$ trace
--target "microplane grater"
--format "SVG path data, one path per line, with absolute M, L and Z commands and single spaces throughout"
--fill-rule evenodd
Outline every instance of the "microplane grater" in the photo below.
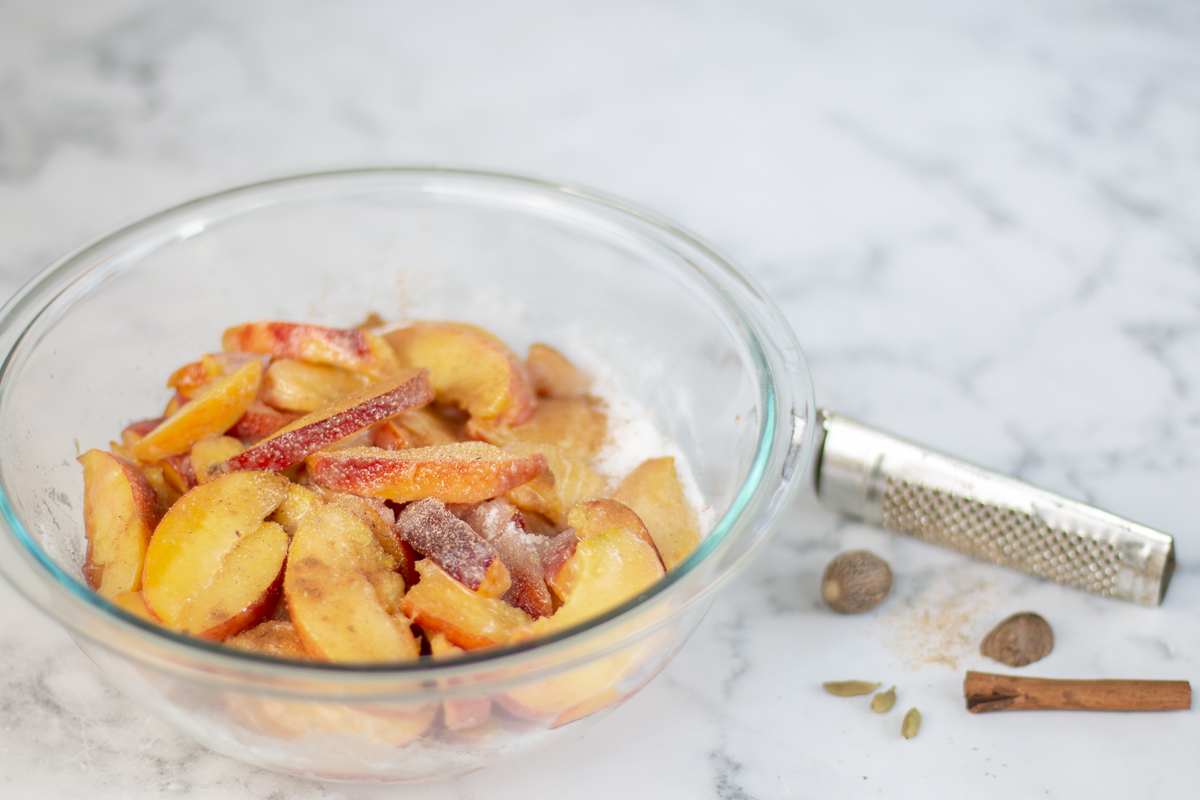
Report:
M 823 436 L 814 473 L 818 497 L 824 506 L 898 532 L 1040 578 L 1104 596 L 1150 606 L 1160 605 L 1174 569 L 1173 537 L 1051 492 L 934 451 L 823 409 L 817 434 Z

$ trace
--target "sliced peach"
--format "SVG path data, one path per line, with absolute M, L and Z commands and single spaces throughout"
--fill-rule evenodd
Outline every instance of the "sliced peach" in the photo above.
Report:
M 368 527 L 347 509 L 335 504 L 324 505 L 304 517 L 293 537 L 285 577 L 284 588 L 293 622 L 306 650 L 316 659 L 344 663 L 373 663 L 417 659 L 421 648 L 405 617 L 396 611 L 404 590 L 403 579 L 394 571 L 396 563 L 383 549 Z
M 218 379 L 232 372 L 249 361 L 260 357 L 252 354 L 244 353 L 218 353 L 203 355 L 199 361 L 188 364 L 175 371 L 168 379 L 167 386 L 176 390 L 180 406 L 192 399 L 203 389 Z
M 576 367 L 556 349 L 541 343 L 535 343 L 530 346 L 526 364 L 531 383 L 540 397 L 559 399 L 581 400 L 587 397 L 591 387 L 591 378 Z
M 428 403 L 433 398 L 427 371 L 415 370 L 398 374 L 345 396 L 322 409 L 304 416 L 237 456 L 225 462 L 224 469 L 228 471 L 251 469 L 282 470 L 303 460 L 308 455 L 402 411 Z
M 191 463 L 190 454 L 165 457 L 151 465 L 157 467 L 162 471 L 165 482 L 171 489 L 181 495 L 189 491 L 198 484 Z
M 264 697 L 251 698 L 240 695 L 230 705 L 230 713 L 246 727 L 269 737 L 287 739 L 305 736 L 320 736 L 355 737 L 369 744 L 393 748 L 403 747 L 419 738 L 436 719 L 439 705 L 435 703 L 419 705 L 409 704 L 402 706 L 374 706 L 351 705 L 327 701 L 309 701 Z
M 522 510 L 538 514 L 550 521 L 557 529 L 566 525 L 566 508 L 557 488 L 554 474 L 550 468 L 542 474 L 530 481 L 509 491 L 504 495 L 506 499 Z
M 491 702 L 489 698 L 480 696 L 471 696 L 444 700 L 442 705 L 443 711 L 443 726 L 449 731 L 459 731 L 475 728 L 487 721 L 491 715 Z M 452 657 L 462 654 L 463 650 L 452 643 L 442 634 L 433 634 L 429 639 L 431 654 L 434 659 Z
M 635 655 L 623 650 L 601 659 L 535 682 L 517 687 L 498 698 L 499 704 L 512 714 L 522 718 L 552 723 L 549 727 L 557 727 L 596 712 L 617 702 L 621 697 L 617 686 L 635 664 Z
M 398 516 L 396 526 L 401 538 L 413 547 L 417 552 L 434 561 L 452 577 L 470 589 L 488 597 L 500 597 L 510 588 L 510 576 L 496 549 L 468 524 L 451 513 L 444 502 L 436 498 L 427 498 L 408 505 Z
M 250 443 L 256 443 L 295 422 L 301 415 L 272 408 L 256 398 L 247 409 L 241 418 L 228 430 L 227 434 Z
M 573 527 L 567 529 L 551 538 L 542 552 L 543 576 L 547 585 L 560 599 L 567 596 L 578 572 L 579 563 L 570 561 L 579 539 Z
M 165 457 L 187 453 L 193 443 L 203 436 L 223 433 L 241 418 L 254 400 L 262 380 L 263 369 L 261 360 L 253 359 L 203 390 L 190 402 L 164 421 L 130 448 L 138 460 L 154 462 Z
M 88 544 L 83 573 L 88 585 L 104 597 L 111 600 L 124 591 L 135 591 L 141 588 L 141 576 L 146 550 L 158 518 L 157 495 L 143 474 L 136 465 L 105 452 L 92 449 L 78 458 L 84 469 L 84 519 L 86 540 Z
M 536 619 L 553 613 L 553 602 L 546 584 L 541 554 L 552 540 L 528 531 L 524 516 L 518 508 L 506 500 L 499 498 L 470 507 L 461 513 L 461 519 L 494 548 L 511 577 L 511 585 L 500 597 L 506 602 L 525 611 Z
M 590 467 L 588 461 L 552 445 L 534 445 L 522 443 L 512 443 L 504 446 L 504 450 L 516 456 L 526 456 L 532 454 L 542 454 L 554 479 L 553 491 L 559 496 L 562 507 L 568 511 L 579 502 L 598 498 L 606 491 L 606 479 Z M 556 504 L 548 486 L 538 488 L 546 497 L 547 510 L 553 509 Z M 531 505 L 529 510 L 542 512 Z
M 511 426 L 480 424 L 474 419 L 467 424 L 465 431 L 470 437 L 501 446 L 518 443 L 536 446 L 553 446 L 575 461 L 586 464 L 590 463 L 607 439 L 607 416 L 589 403 L 584 401 L 547 399 L 539 402 L 533 417 L 523 424 Z
M 183 493 L 167 482 L 163 468 L 157 465 L 142 465 L 141 470 L 146 479 L 155 492 L 157 503 L 157 509 L 159 518 L 181 497 Z
M 532 415 L 536 402 L 523 362 L 504 342 L 483 329 L 468 324 L 445 322 L 421 322 L 388 333 L 384 336 L 405 366 L 430 368 L 438 403 L 455 405 L 466 411 L 472 418 L 495 424 L 520 424 Z
M 622 699 L 622 695 L 617 687 L 612 686 L 587 699 L 557 714 L 549 727 L 557 728 L 588 716 L 615 705 Z
M 226 640 L 225 645 L 236 649 L 277 658 L 297 660 L 309 660 L 308 656 L 299 637 L 290 621 L 267 620 Z
M 450 576 L 432 560 L 427 558 L 417 562 L 416 568 L 422 579 L 408 591 L 401 603 L 401 610 L 428 634 L 442 634 L 454 644 L 465 649 L 471 649 L 501 644 L 507 641 L 512 632 L 532 621 L 530 615 L 495 598 L 485 596 L 468 588 Z
M 646 460 L 622 480 L 612 497 L 631 508 L 643 522 L 653 539 L 667 569 L 671 569 L 690 554 L 700 543 L 700 533 L 696 512 L 687 501 L 676 471 L 673 457 L 663 457 Z
M 177 390 L 169 401 L 163 412 L 163 418 L 173 416 L 176 412 L 190 401 L 182 396 Z
M 555 575 L 554 589 L 564 602 L 553 615 L 537 620 L 515 634 L 519 640 L 560 630 L 601 614 L 635 596 L 659 580 L 665 573 L 661 559 L 645 527 L 633 512 L 616 501 L 605 499 L 580 503 L 572 511 L 568 520 L 579 536 L 574 551 Z
M 246 629 L 269 617 L 282 591 L 283 567 L 288 547 L 287 533 L 277 523 L 265 522 L 254 531 L 243 536 L 227 553 L 221 568 L 202 592 L 185 604 L 174 627 L 206 639 L 221 641 Z
M 371 446 L 386 450 L 397 450 L 409 448 L 414 446 L 409 435 L 391 420 L 386 420 L 374 430 Z
M 270 516 L 269 520 L 279 523 L 291 537 L 298 528 L 301 520 L 309 513 L 324 504 L 324 500 L 321 494 L 309 488 L 293 483 L 289 483 L 286 496 L 279 506 Z
M 273 362 L 266 371 L 260 398 L 265 403 L 281 410 L 305 413 L 315 411 L 345 395 L 361 389 L 371 381 L 368 377 L 333 366 L 310 363 L 293 359 L 280 359 Z
M 141 420 L 131 423 L 121 432 L 122 444 L 125 448 L 131 448 L 152 431 L 165 420 L 165 416 L 152 419 Z
M 462 424 L 429 407 L 425 407 L 398 415 L 384 423 L 376 432 L 372 444 L 383 449 L 394 450 L 409 448 L 435 446 L 465 441 L 467 437 L 463 433 Z
M 142 592 L 147 605 L 169 628 L 215 637 L 237 634 L 236 625 L 252 625 L 256 604 L 268 596 L 278 579 L 287 548 L 287 534 L 277 525 L 263 525 L 263 520 L 285 499 L 288 489 L 289 479 L 271 472 L 245 472 L 222 476 L 189 491 L 167 513 L 156 528 L 146 555 Z
M 652 537 L 640 517 L 627 506 L 609 497 L 581 502 L 570 511 L 568 522 L 581 540 L 595 535 L 619 533 L 637 538 L 658 561 L 659 567 L 663 567 L 661 556 Z
M 141 591 L 127 590 L 119 593 L 111 599 L 114 604 L 131 614 L 146 621 L 158 623 L 157 619 L 146 606 Z
M 472 503 L 496 497 L 536 477 L 546 468 L 546 459 L 539 453 L 515 455 L 488 444 L 477 442 L 465 442 L 444 446 L 388 451 L 377 448 L 354 448 L 313 453 L 306 462 L 314 482 L 329 488 L 400 502 L 408 502 L 433 496 L 454 503 Z
M 190 456 L 192 469 L 198 484 L 205 483 L 221 474 L 220 465 L 228 459 L 244 451 L 245 447 L 239 439 L 222 435 L 209 435 L 198 440 L 192 445 Z
M 317 487 L 324 501 L 338 504 L 352 513 L 369 528 L 384 551 L 396 562 L 396 568 L 404 578 L 407 586 L 415 582 L 414 563 L 417 557 L 412 548 L 403 541 L 397 529 L 395 512 L 382 500 Z
M 202 361 L 197 361 L 185 365 L 176 370 L 168 377 L 167 386 L 173 389 L 188 398 L 220 376 L 218 371 L 210 372 L 206 364 Z
M 403 431 L 411 447 L 426 447 L 450 444 L 467 440 L 462 431 L 462 425 L 430 407 L 424 407 L 398 415 L 390 420 Z
M 267 354 L 277 359 L 295 359 L 338 367 L 378 380 L 400 371 L 395 354 L 385 341 L 377 335 L 362 329 L 335 329 L 312 325 L 275 321 L 261 321 L 234 326 L 226 330 L 222 338 L 222 346 L 227 351 Z

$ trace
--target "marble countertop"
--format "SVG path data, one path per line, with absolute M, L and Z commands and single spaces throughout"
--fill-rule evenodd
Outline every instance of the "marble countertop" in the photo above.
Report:
M 373 798 L 655 797 L 736 799 L 866 797 L 1193 797 L 1200 778 L 1198 714 L 966 713 L 960 692 L 964 670 L 995 668 L 976 651 L 984 632 L 1011 611 L 1038 610 L 1055 626 L 1056 651 L 1027 672 L 1052 677 L 1200 678 L 1200 65 L 1200 12 L 1195 3 L 978 0 L 812 2 L 186 3 L 9 0 L 0 5 L 0 291 L 5 297 L 55 257 L 113 226 L 210 189 L 303 170 L 372 164 L 443 164 L 525 173 L 587 185 L 663 213 L 715 243 L 763 284 L 784 310 L 808 355 L 820 404 L 1175 535 L 1180 569 L 1161 609 L 1147 609 L 1062 589 L 836 517 L 803 491 L 764 554 L 723 592 L 693 640 L 651 686 L 597 726 L 541 754 L 446 783 L 403 788 L 318 784 L 260 771 L 202 749 L 120 697 L 59 628 L 0 583 L 0 793 L 9 798 Z M 897 577 L 891 598 L 870 614 L 842 618 L 823 608 L 816 589 L 826 561 L 849 547 L 867 547 L 889 559 Z M 820 682 L 854 677 L 896 684 L 900 710 L 881 716 L 820 691 Z M 925 715 L 918 738 L 899 738 L 900 711 L 914 705 Z

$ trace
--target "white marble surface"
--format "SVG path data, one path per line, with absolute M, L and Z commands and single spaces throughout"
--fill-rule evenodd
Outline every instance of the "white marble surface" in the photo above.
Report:
M 725 591 L 692 641 L 654 684 L 595 728 L 540 755 L 448 783 L 402 789 L 310 783 L 255 770 L 186 741 L 118 696 L 61 631 L 0 585 L 0 794 L 7 798 L 372 798 L 654 797 L 658 798 L 1007 797 L 1193 797 L 1200 782 L 1198 714 L 967 714 L 960 695 L 963 670 L 993 666 L 974 651 L 984 631 L 1012 610 L 1039 609 L 1056 628 L 1056 652 L 1027 672 L 1054 677 L 1200 677 L 1200 140 L 1200 9 L 1192 2 L 951 2 L 275 3 L 3 0 L 0 4 L 0 290 L 6 295 L 57 255 L 114 225 L 207 190 L 268 176 L 330 166 L 407 163 L 485 167 L 568 180 L 615 194 L 674 218 L 726 250 L 777 297 L 808 353 L 820 403 L 1176 535 L 1181 569 L 1162 609 L 1148 610 L 1060 589 L 835 518 L 801 496 L 763 557 Z M 891 561 L 897 581 L 888 603 L 860 618 L 836 618 L 817 601 L 819 571 L 834 552 L 854 545 L 871 547 Z M 898 686 L 898 709 L 883 717 L 819 691 L 822 680 L 872 677 Z M 926 718 L 918 739 L 899 739 L 900 712 L 915 704 Z

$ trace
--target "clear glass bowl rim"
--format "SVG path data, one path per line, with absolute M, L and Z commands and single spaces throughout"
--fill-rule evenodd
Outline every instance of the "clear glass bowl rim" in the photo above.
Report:
M 391 675 L 410 681 L 460 679 L 518 668 L 524 659 L 565 650 L 669 600 L 704 566 L 731 547 L 737 535 L 757 515 L 776 516 L 793 494 L 811 452 L 814 403 L 807 365 L 790 326 L 759 286 L 715 249 L 687 230 L 653 213 L 598 192 L 563 183 L 491 171 L 437 167 L 388 166 L 311 172 L 256 181 L 197 197 L 111 230 L 47 266 L 19 289 L 0 310 L 0 337 L 13 325 L 13 317 L 35 305 L 37 310 L 15 337 L 0 366 L 0 387 L 7 379 L 13 356 L 46 310 L 74 284 L 86 275 L 102 275 L 108 260 L 90 261 L 86 257 L 137 233 L 226 201 L 259 194 L 285 203 L 290 190 L 371 177 L 458 179 L 486 183 L 498 190 L 536 192 L 580 203 L 616 219 L 625 228 L 645 227 L 705 256 L 715 271 L 688 260 L 746 332 L 758 382 L 761 413 L 752 465 L 729 507 L 695 552 L 646 592 L 605 613 L 562 632 L 529 642 L 471 652 L 436 663 L 342 664 L 275 659 L 239 651 L 179 634 L 142 620 L 96 594 L 58 566 L 25 529 L 0 484 L 0 507 L 7 529 L 41 578 L 50 581 L 58 594 L 106 622 L 147 639 L 181 663 L 193 664 L 216 678 L 218 673 L 293 677 L 305 683 L 343 682 L 356 676 L 378 679 Z M 553 671 L 597 658 L 651 632 L 710 595 L 747 563 L 769 535 L 763 532 L 753 546 L 722 567 L 684 603 L 645 629 L 621 635 L 603 647 L 553 665 Z M 10 575 L 6 575 L 21 593 L 68 628 L 103 646 L 108 646 L 35 598 Z M 803 409 L 803 416 L 793 416 L 791 436 L 780 436 L 784 409 L 780 408 L 780 389 L 787 395 L 798 394 L 792 407 Z M 780 485 L 765 485 L 768 466 L 782 463 Z M 749 309 L 730 295 L 737 291 L 757 306 Z M 120 648 L 123 653 L 138 660 L 139 653 Z M 232 215 L 262 208 L 254 204 Z M 789 385 L 780 386 L 776 370 Z

